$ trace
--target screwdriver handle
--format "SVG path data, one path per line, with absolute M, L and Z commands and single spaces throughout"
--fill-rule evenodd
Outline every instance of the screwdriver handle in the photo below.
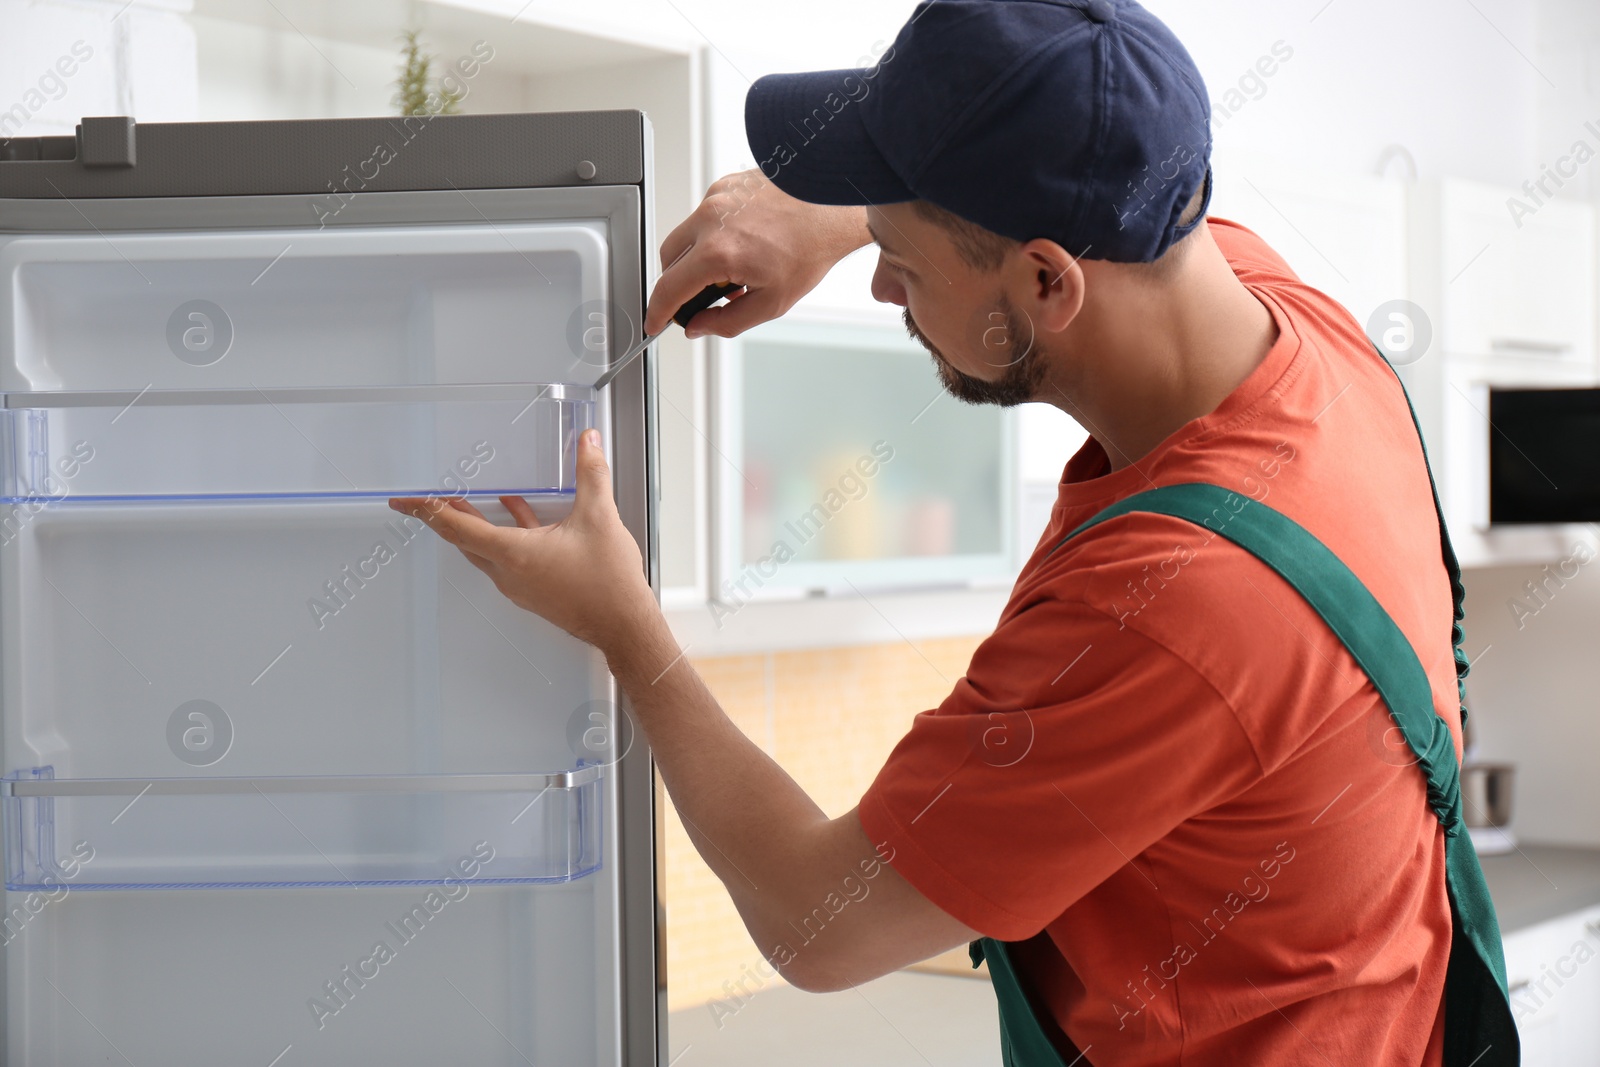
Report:
M 724 297 L 743 288 L 741 284 L 730 282 L 709 284 L 697 295 L 680 307 L 672 319 L 681 327 L 686 327 L 697 314 L 707 309 Z
M 743 288 L 740 284 L 729 282 L 710 284 L 693 298 L 680 307 L 673 317 L 673 321 L 684 327 L 700 312 L 708 308 L 724 297 Z M 641 339 L 631 350 L 597 378 L 592 387 L 596 390 L 603 388 L 616 378 L 620 372 L 660 336 L 659 332 Z

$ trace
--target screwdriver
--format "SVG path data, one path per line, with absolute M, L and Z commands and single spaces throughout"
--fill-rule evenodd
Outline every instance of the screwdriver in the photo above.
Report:
M 707 309 L 725 297 L 743 288 L 741 284 L 729 282 L 710 284 L 678 309 L 671 320 L 684 328 L 700 312 Z M 636 358 L 665 333 L 664 329 L 654 334 L 646 336 L 621 357 L 594 382 L 593 389 L 598 390 L 607 385 Z

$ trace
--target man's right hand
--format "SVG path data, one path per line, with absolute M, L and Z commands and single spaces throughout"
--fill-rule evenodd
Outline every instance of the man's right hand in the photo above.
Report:
M 870 242 L 864 208 L 815 205 L 794 199 L 777 188 L 757 168 L 723 177 L 712 184 L 700 206 L 664 240 L 660 251 L 664 269 L 651 295 L 645 317 L 647 335 L 664 329 L 677 309 L 710 284 L 731 281 L 746 287 L 725 305 L 703 311 L 692 319 L 685 331 L 690 338 L 710 334 L 728 338 L 784 314 L 844 256 Z

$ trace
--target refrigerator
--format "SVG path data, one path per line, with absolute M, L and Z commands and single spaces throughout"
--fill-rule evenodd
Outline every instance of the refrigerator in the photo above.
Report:
M 596 390 L 599 374 L 638 337 L 652 256 L 650 123 L 637 111 L 143 125 L 122 117 L 85 117 L 74 136 L 0 141 L 0 815 L 4 838 L 3 1059 L 4 1065 L 643 1065 L 666 1061 L 655 772 L 600 655 L 512 603 L 452 547 L 386 503 L 394 495 L 468 496 L 496 522 L 511 525 L 499 494 L 524 495 L 546 522 L 571 509 L 576 437 L 590 425 L 603 431 L 620 510 L 656 582 L 653 354 Z

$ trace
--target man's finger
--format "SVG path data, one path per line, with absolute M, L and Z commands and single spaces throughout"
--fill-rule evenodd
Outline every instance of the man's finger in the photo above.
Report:
M 678 309 L 709 285 L 731 281 L 725 267 L 715 266 L 700 246 L 696 246 L 666 269 L 658 278 L 650 296 L 644 320 L 645 334 L 653 334 L 665 329 Z
M 525 529 L 536 529 L 542 525 L 540 521 L 527 501 L 521 497 L 507 495 L 499 498 L 520 528 Z
M 488 521 L 486 516 L 466 498 L 450 497 L 452 498 L 444 498 L 451 506 L 459 510 L 476 517 Z
M 516 535 L 511 531 L 495 525 L 478 515 L 472 515 L 456 509 L 445 498 L 430 497 L 426 498 L 394 498 L 389 501 L 392 509 L 419 518 L 447 542 L 492 562 L 500 560 L 509 549 Z
M 692 214 L 676 226 L 664 239 L 660 248 L 660 260 L 663 270 L 670 267 L 693 246 L 697 234 L 702 227 L 702 222 Z
M 781 299 L 771 288 L 762 290 L 748 290 L 732 295 L 725 304 L 707 309 L 697 314 L 685 328 L 686 336 L 693 338 L 709 334 L 721 337 L 731 338 L 755 326 L 779 317 L 782 313 Z

